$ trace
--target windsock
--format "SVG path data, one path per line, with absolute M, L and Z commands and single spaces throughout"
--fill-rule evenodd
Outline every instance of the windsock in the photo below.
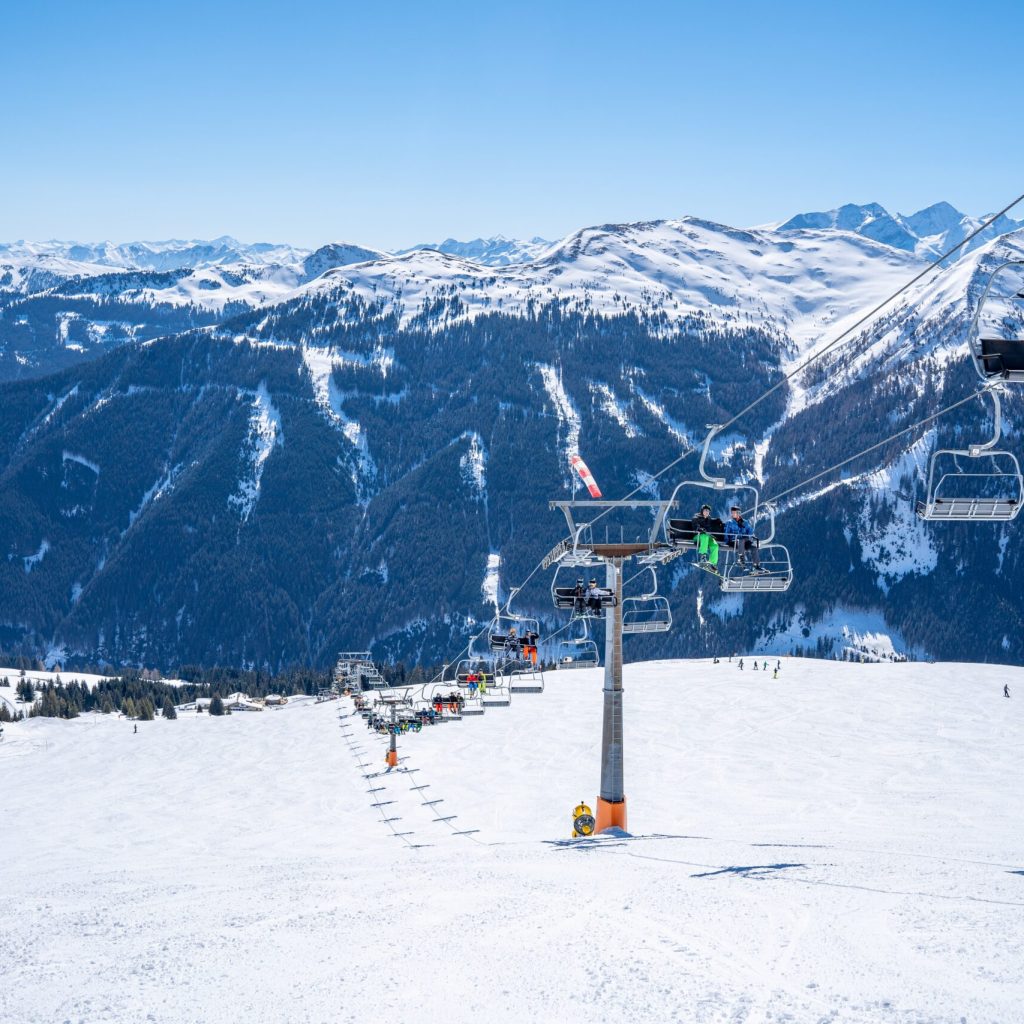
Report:
M 574 455 L 570 457 L 570 462 L 572 467 L 580 477 L 586 486 L 592 498 L 601 498 L 602 494 L 593 475 L 584 460 L 578 455 Z

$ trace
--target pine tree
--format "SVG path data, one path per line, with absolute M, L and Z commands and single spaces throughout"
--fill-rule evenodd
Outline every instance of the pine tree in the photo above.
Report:
M 169 695 L 165 699 L 162 712 L 165 719 L 174 720 L 177 718 L 176 708 L 173 701 Z
M 148 698 L 143 698 L 138 705 L 138 716 L 141 721 L 152 721 L 155 717 L 155 709 L 152 701 Z
M 19 683 L 16 691 L 19 699 L 25 703 L 31 703 L 35 697 L 33 685 L 31 682 L 23 677 Z
M 114 708 L 109 696 L 104 696 L 100 709 L 103 714 L 113 714 Z
M 2 701 L 0 704 L 0 723 L 7 723 L 12 722 L 14 718 L 10 710 L 6 701 Z
M 134 718 L 137 714 L 135 703 L 131 697 L 126 697 L 122 704 L 121 709 L 126 718 Z
M 209 708 L 209 715 L 222 716 L 225 714 L 225 709 L 223 701 L 219 694 L 220 693 L 215 693 L 211 700 Z

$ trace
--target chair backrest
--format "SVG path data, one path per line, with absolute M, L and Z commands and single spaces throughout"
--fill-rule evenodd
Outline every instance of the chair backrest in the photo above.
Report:
M 987 372 L 999 374 L 1005 371 L 1011 373 L 1024 371 L 1024 341 L 1017 339 L 995 338 L 983 338 L 980 340 L 982 359 L 985 364 Z
M 669 519 L 668 524 L 668 530 L 670 539 L 678 542 L 692 542 L 695 538 L 695 533 L 691 519 Z

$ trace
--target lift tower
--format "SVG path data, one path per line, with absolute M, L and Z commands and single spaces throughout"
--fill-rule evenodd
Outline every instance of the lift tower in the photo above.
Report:
M 663 521 L 674 503 L 670 501 L 551 501 L 549 508 L 562 510 L 571 534 L 547 554 L 542 566 L 605 567 L 605 594 L 602 598 L 602 612 L 606 620 L 600 791 L 597 803 L 596 833 L 613 827 L 626 830 L 627 822 L 624 770 L 622 657 L 623 634 L 664 632 L 672 626 L 666 602 L 664 614 L 623 621 L 623 568 L 632 561 L 651 568 L 676 558 L 680 552 L 661 540 Z M 626 529 L 617 522 L 608 522 L 604 541 L 594 538 L 594 520 L 618 510 L 646 510 L 654 521 L 631 530 L 634 540 L 625 540 Z M 556 607 L 565 607 L 564 596 L 558 592 L 554 594 Z M 618 541 L 611 541 L 607 534 L 613 528 L 621 534 Z M 577 523 L 577 516 L 589 515 L 589 521 Z

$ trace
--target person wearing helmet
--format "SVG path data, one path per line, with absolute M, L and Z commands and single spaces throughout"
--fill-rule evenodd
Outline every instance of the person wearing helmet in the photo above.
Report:
M 604 592 L 598 586 L 596 578 L 591 578 L 586 593 L 586 602 L 588 607 L 593 615 L 600 617 L 602 613 L 602 599 Z
M 737 564 L 746 566 L 748 551 L 752 559 L 752 566 L 748 571 L 758 575 L 763 572 L 760 562 L 759 549 L 752 525 L 744 519 L 739 506 L 733 505 L 730 510 L 730 519 L 725 524 L 724 533 L 726 544 L 735 551 Z
M 585 613 L 586 603 L 586 588 L 582 577 L 578 577 L 573 591 L 574 606 L 574 613 L 581 615 Z
M 723 536 L 723 524 L 720 519 L 712 515 L 711 505 L 705 503 L 701 508 L 698 514 L 693 517 L 693 527 L 697 537 L 697 548 L 699 559 L 699 565 L 717 574 L 717 568 L 719 557 L 719 541 Z

